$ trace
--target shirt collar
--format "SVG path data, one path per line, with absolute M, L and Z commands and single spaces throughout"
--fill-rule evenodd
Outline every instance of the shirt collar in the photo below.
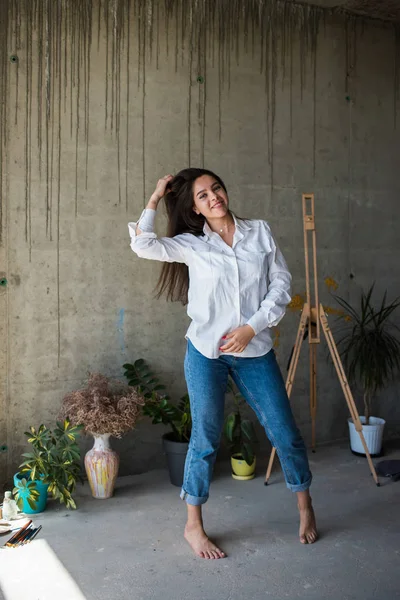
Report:
M 247 221 L 240 219 L 236 218 L 236 216 L 231 212 L 235 225 L 235 237 L 237 234 L 240 240 L 246 231 L 249 231 L 251 228 Z M 214 233 L 211 229 L 206 221 L 205 221 L 203 229 L 204 236 L 208 238 Z

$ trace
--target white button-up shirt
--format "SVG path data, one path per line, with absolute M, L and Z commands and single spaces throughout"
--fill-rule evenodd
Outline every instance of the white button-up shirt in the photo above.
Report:
M 156 210 L 146 209 L 137 223 L 128 223 L 132 250 L 140 257 L 160 261 L 186 263 L 189 270 L 189 287 L 187 312 L 192 321 L 186 335 L 198 351 L 208 358 L 214 359 L 224 354 L 218 349 L 225 343 L 221 338 L 242 325 L 250 325 L 256 334 L 242 353 L 232 355 L 242 357 L 255 357 L 264 355 L 272 348 L 273 342 L 270 328 L 277 325 L 284 315 L 286 307 L 291 300 L 290 293 L 291 277 L 286 263 L 272 235 L 268 224 L 261 220 L 243 220 L 235 218 L 235 230 L 232 247 L 228 246 L 217 233 L 213 232 L 206 222 L 203 235 L 199 237 L 189 233 L 180 234 L 172 238 L 158 238 L 154 232 L 154 221 Z M 142 232 L 137 236 L 136 231 L 138 224 Z

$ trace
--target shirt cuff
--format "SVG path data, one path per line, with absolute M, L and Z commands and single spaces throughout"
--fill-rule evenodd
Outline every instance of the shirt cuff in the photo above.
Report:
M 145 209 L 142 213 L 137 224 L 137 225 L 142 232 L 149 233 L 154 233 L 154 224 L 156 215 L 156 211 L 152 209 Z
M 282 319 L 285 313 L 285 309 L 283 308 L 275 307 L 266 314 L 265 315 L 265 311 L 259 310 L 248 320 L 246 324 L 253 328 L 257 336 L 261 331 L 267 328 L 271 328 L 277 326 Z
M 266 323 L 265 322 L 265 316 L 264 316 L 257 313 L 254 315 L 248 320 L 246 324 L 250 326 L 254 331 L 257 336 L 261 331 L 267 327 Z

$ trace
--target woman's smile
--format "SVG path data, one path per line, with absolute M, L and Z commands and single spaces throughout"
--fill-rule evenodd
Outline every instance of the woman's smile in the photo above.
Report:
M 217 208 L 221 208 L 219 207 L 224 206 L 224 202 L 220 200 L 216 202 L 211 208 L 212 210 Z

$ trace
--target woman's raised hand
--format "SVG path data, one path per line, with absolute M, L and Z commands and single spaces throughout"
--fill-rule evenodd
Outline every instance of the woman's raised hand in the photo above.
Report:
M 170 174 L 165 176 L 158 180 L 157 185 L 147 204 L 146 209 L 150 209 L 156 211 L 158 207 L 159 202 L 164 196 L 166 192 L 166 188 L 168 184 L 174 177 L 174 176 Z M 136 234 L 139 235 L 143 232 L 137 225 L 136 230 Z
M 170 174 L 165 176 L 158 180 L 155 190 L 152 195 L 150 201 L 152 204 L 156 204 L 157 205 L 164 196 L 166 192 L 166 188 L 168 184 L 174 177 L 174 176 Z

